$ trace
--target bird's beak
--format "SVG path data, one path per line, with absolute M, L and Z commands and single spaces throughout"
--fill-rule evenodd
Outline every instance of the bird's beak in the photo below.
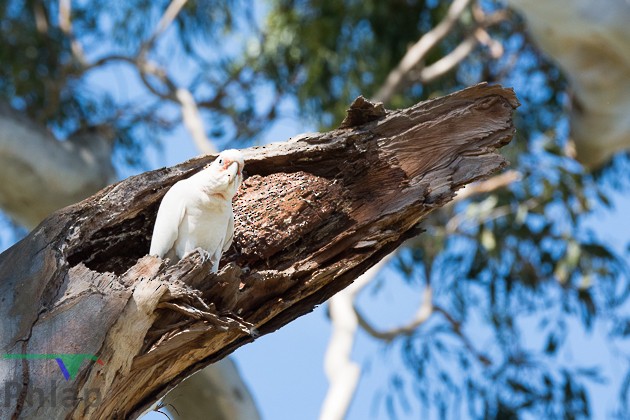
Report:
M 235 161 L 234 161 L 230 163 L 229 164 L 226 169 L 231 176 L 232 181 L 233 180 L 240 174 L 240 170 L 239 163 Z

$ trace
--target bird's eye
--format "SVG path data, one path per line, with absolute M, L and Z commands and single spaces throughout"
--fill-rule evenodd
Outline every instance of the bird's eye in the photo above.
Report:
M 220 165 L 221 164 L 222 166 L 223 162 L 223 159 L 219 159 L 218 161 Z

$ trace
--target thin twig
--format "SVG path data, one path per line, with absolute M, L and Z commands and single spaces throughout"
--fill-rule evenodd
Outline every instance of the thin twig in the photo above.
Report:
M 181 105 L 182 118 L 185 126 L 191 135 L 198 150 L 203 154 L 217 153 L 217 150 L 206 135 L 203 123 L 196 101 L 190 91 L 184 88 L 179 88 L 176 92 L 176 97 Z
M 383 331 L 380 331 L 373 327 L 361 313 L 355 305 L 354 308 L 356 314 L 360 325 L 368 334 L 374 338 L 388 342 L 389 342 L 400 336 L 413 334 L 417 329 L 429 319 L 433 312 L 432 289 L 429 285 L 424 290 L 422 302 L 411 321 L 404 325 L 391 329 Z
M 473 17 L 480 25 L 477 29 L 474 34 L 480 44 L 484 45 L 488 48 L 493 59 L 498 59 L 503 55 L 504 51 L 502 44 L 492 38 L 485 28 L 505 20 L 507 19 L 507 12 L 504 10 L 500 10 L 490 15 L 486 14 L 478 1 L 474 1 L 471 8 Z
M 88 61 L 86 58 L 82 47 L 74 35 L 71 17 L 71 0 L 59 0 L 59 26 L 62 31 L 69 39 L 72 53 L 76 60 L 83 66 L 87 66 Z
M 472 354 L 483 364 L 487 366 L 491 365 L 492 361 L 486 356 L 482 353 L 477 350 L 472 344 L 470 340 L 463 332 L 461 328 L 461 323 L 453 318 L 445 309 L 437 305 L 433 305 L 434 311 L 443 315 L 445 319 L 449 322 L 453 331 L 461 340 L 464 345 L 468 351 Z
M 140 49 L 140 56 L 152 49 L 157 38 L 166 31 L 180 12 L 183 7 L 187 2 L 187 0 L 173 0 L 169 5 L 165 11 L 152 34 L 146 42 L 144 42 Z
M 396 68 L 390 72 L 385 82 L 374 97 L 374 101 L 387 103 L 400 88 L 404 84 L 409 73 L 417 67 L 424 59 L 429 51 L 435 47 L 450 32 L 457 22 L 463 12 L 469 4 L 471 0 L 454 0 L 448 10 L 446 15 L 442 21 L 430 31 L 425 34 L 409 49 Z
M 445 227 L 446 234 L 454 234 L 464 222 L 468 222 L 471 227 L 482 223 L 478 220 L 473 220 L 468 216 L 464 214 L 458 214 L 449 221 Z M 496 208 L 484 215 L 483 220 L 483 224 L 506 216 L 513 212 L 511 204 L 507 204 Z M 524 202 L 520 203 L 520 207 L 528 211 L 530 211 L 541 204 L 537 198 L 530 198 Z
M 145 61 L 143 57 L 139 57 L 134 61 L 141 77 L 142 82 L 144 83 L 148 90 L 158 97 L 164 100 L 176 101 L 175 94 L 177 88 L 174 82 L 170 79 L 165 71 L 155 63 L 149 61 Z M 167 93 L 160 92 L 152 85 L 147 76 L 153 76 L 160 80 L 167 88 Z
M 479 43 L 486 46 L 488 48 L 493 59 L 499 59 L 503 55 L 504 51 L 503 45 L 498 41 L 492 38 L 486 29 L 480 27 L 475 31 L 474 35 Z
M 44 8 L 42 4 L 37 2 L 33 4 L 33 12 L 37 31 L 41 34 L 46 34 L 49 28 L 48 21 Z
M 440 59 L 429 66 L 425 67 L 419 72 L 418 81 L 424 83 L 429 83 L 441 77 L 452 70 L 472 52 L 477 45 L 478 41 L 475 35 L 471 35 L 459 44 L 455 49 Z
M 465 187 L 458 191 L 456 196 L 453 201 L 462 200 L 478 194 L 491 192 L 509 185 L 522 179 L 522 174 L 515 170 L 509 170 L 486 180 L 466 185 Z

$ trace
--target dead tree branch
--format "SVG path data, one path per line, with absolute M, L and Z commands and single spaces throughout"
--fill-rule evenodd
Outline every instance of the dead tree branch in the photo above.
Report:
M 13 398 L 0 404 L 0 418 L 126 418 L 136 416 L 184 378 L 255 339 L 256 334 L 268 334 L 309 311 L 342 289 L 419 230 L 418 224 L 429 212 L 453 199 L 456 190 L 505 166 L 505 160 L 495 152 L 513 136 L 512 113 L 518 103 L 512 90 L 482 84 L 420 104 L 405 110 L 387 111 L 359 98 L 353 104 L 343 125 L 333 132 L 308 135 L 298 140 L 245 150 L 247 177 L 234 203 L 236 217 L 234 245 L 224 256 L 219 274 L 211 274 L 209 263 L 202 263 L 196 253 L 174 265 L 146 255 L 159 202 L 171 185 L 201 169 L 213 156 L 200 157 L 173 167 L 145 173 L 118 183 L 77 204 L 53 214 L 23 240 L 0 255 L 0 354 L 98 354 L 98 362 L 84 360 L 73 379 L 65 382 L 56 363 L 44 360 L 0 360 L 0 382 L 14 391 Z

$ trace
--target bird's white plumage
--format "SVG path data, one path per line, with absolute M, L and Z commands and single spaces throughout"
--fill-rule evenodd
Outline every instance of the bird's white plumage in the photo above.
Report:
M 189 178 L 177 182 L 165 195 L 159 207 L 150 247 L 150 254 L 169 259 L 175 262 L 192 252 L 200 250 L 212 261 L 212 271 L 217 272 L 222 253 L 229 248 L 233 238 L 234 228 L 234 218 L 231 201 L 242 181 L 242 171 L 244 163 L 242 154 L 236 150 L 223 151 L 209 166 Z

